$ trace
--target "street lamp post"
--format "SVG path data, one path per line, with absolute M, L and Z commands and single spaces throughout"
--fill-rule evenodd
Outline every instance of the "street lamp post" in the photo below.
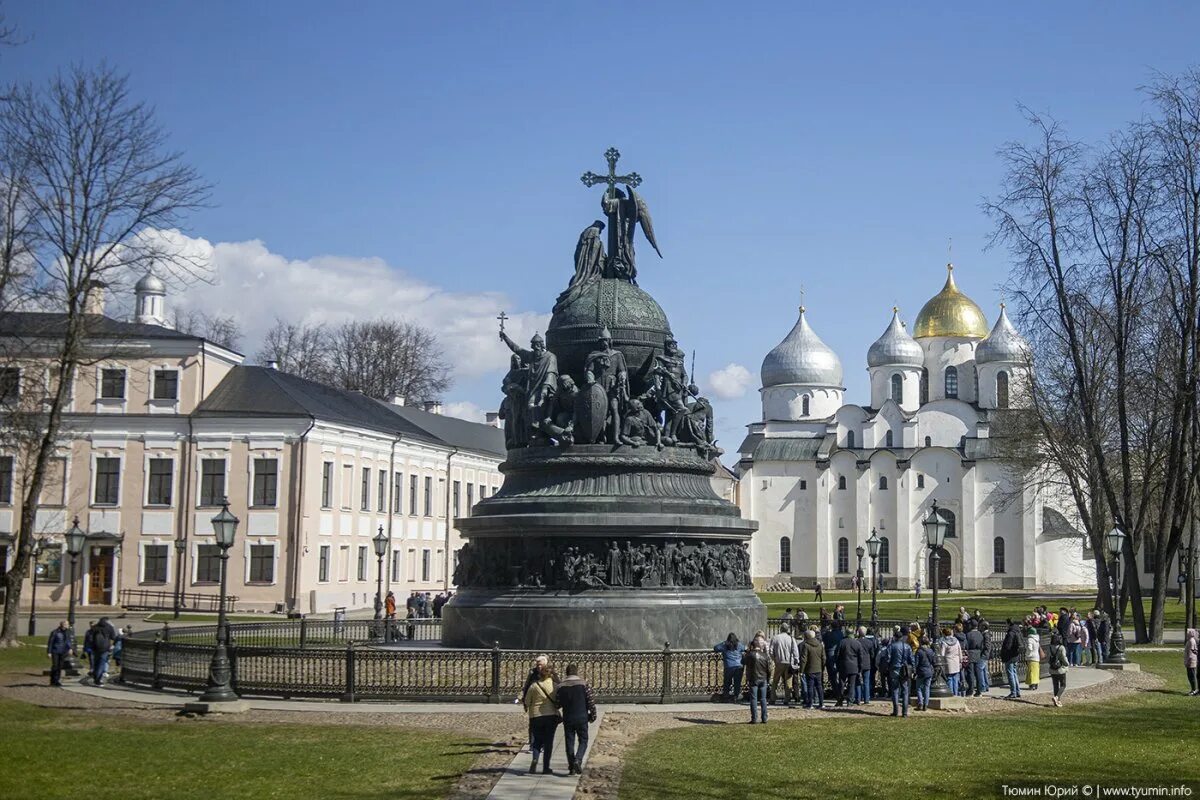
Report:
M 183 584 L 183 579 L 182 575 L 184 554 L 186 549 L 186 543 L 184 539 L 177 537 L 174 541 L 174 546 L 176 554 L 175 569 L 175 586 L 173 614 L 173 619 L 179 619 L 182 604 Z
M 857 558 L 857 598 L 856 621 L 856 628 L 861 626 L 862 622 L 861 608 L 862 602 L 862 585 L 864 574 L 862 566 L 865 550 L 863 546 L 859 544 L 855 551 Z
M 69 586 L 70 590 L 68 613 L 68 622 L 72 644 L 72 650 L 64 661 L 64 667 L 69 675 L 78 675 L 79 665 L 74 652 L 75 635 L 76 577 L 78 559 L 86 546 L 87 534 L 79 527 L 79 520 L 77 516 L 73 520 L 72 528 L 65 534 L 66 548 L 71 561 L 70 582 Z
M 229 511 L 228 499 L 225 498 L 220 512 L 211 519 L 221 563 L 220 570 L 220 590 L 216 645 L 210 665 L 210 669 L 206 691 L 199 698 L 200 702 L 207 703 L 235 701 L 239 699 L 231 684 L 231 667 L 228 655 L 228 629 L 226 619 L 226 600 L 228 551 L 233 544 L 239 519 Z
M 382 595 L 383 561 L 388 545 L 388 538 L 384 533 L 383 526 L 380 524 L 377 535 L 372 539 L 378 562 L 377 569 L 377 591 L 374 604 L 375 613 L 374 620 L 381 620 L 383 616 L 383 599 Z
M 923 522 L 927 546 L 930 552 L 930 577 L 933 588 L 932 597 L 932 610 L 930 624 L 934 630 L 929 633 L 931 642 L 935 640 L 938 618 L 938 594 L 940 553 L 949 524 L 941 515 L 935 500 L 931 506 L 929 515 Z M 935 671 L 934 680 L 930 693 L 931 697 L 945 698 L 953 696 L 944 680 L 944 668 L 940 665 Z
M 881 541 L 877 535 L 876 531 L 873 527 L 870 538 L 866 541 L 867 550 L 871 561 L 871 573 L 872 577 L 871 588 L 871 627 L 878 639 L 879 634 L 876 592 L 877 588 L 877 576 L 876 572 L 877 562 L 881 547 Z
M 1121 583 L 1120 578 L 1121 557 L 1125 534 L 1118 527 L 1114 527 L 1106 536 L 1106 545 L 1109 553 L 1112 557 L 1112 572 L 1114 617 L 1111 643 L 1109 649 L 1108 663 L 1121 664 L 1128 663 L 1122 629 L 1123 609 L 1120 596 Z
M 30 604 L 30 613 L 28 625 L 28 635 L 32 637 L 36 635 L 36 606 L 38 579 L 38 560 L 41 554 L 43 541 L 39 538 L 34 538 L 31 554 L 33 562 L 32 573 L 32 590 Z

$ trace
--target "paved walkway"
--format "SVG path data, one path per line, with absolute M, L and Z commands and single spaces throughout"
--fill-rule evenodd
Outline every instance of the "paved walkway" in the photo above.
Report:
M 568 774 L 563 730 L 560 725 L 555 735 L 551 761 L 552 774 L 548 775 L 539 772 L 531 775 L 528 771 L 531 760 L 531 749 L 527 743 L 509 765 L 488 796 L 488 800 L 569 800 L 574 797 L 579 781 L 579 776 Z M 599 711 L 596 722 L 589 724 L 589 752 L 596 743 L 604 713 Z M 587 752 L 583 762 L 587 763 Z

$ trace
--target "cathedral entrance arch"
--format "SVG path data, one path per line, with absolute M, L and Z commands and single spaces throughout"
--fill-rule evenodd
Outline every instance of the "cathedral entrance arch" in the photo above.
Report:
M 941 590 L 947 590 L 951 588 L 952 560 L 952 555 L 945 547 L 939 549 L 940 560 L 937 563 L 938 572 L 937 577 L 937 587 Z

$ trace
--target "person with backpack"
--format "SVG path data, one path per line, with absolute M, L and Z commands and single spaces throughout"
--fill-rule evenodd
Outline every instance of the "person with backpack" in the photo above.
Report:
M 810 629 L 805 632 L 804 644 L 801 650 L 800 665 L 799 669 L 804 685 L 804 708 L 813 708 L 824 709 L 824 676 L 826 656 L 826 652 L 822 642 L 818 640 L 814 629 Z
M 1018 699 L 1020 695 L 1018 668 L 1025 645 L 1019 628 L 1011 618 L 1008 618 L 1008 628 L 1001 646 L 1000 657 L 1005 664 L 1009 686 L 1009 694 L 1003 699 L 1010 700 Z
M 1052 637 L 1049 655 L 1049 672 L 1051 676 L 1053 687 L 1052 703 L 1057 707 L 1062 707 L 1062 698 L 1065 692 L 1067 674 L 1069 667 L 1069 661 L 1062 635 L 1056 632 Z
M 742 684 L 744 669 L 742 662 L 745 645 L 741 643 L 735 633 L 730 632 L 726 640 L 714 646 L 714 651 L 722 654 L 724 670 L 722 696 L 722 702 L 736 702 L 741 695 Z
M 1040 643 L 1040 638 L 1036 629 L 1031 626 L 1026 630 L 1025 639 L 1025 659 L 1028 665 L 1028 686 L 1031 691 L 1037 689 L 1040 677 L 1040 664 L 1043 652 Z
M 922 636 L 918 651 L 914 655 L 915 667 L 914 671 L 917 684 L 917 705 L 916 710 L 925 712 L 928 708 L 932 681 L 936 664 L 936 657 L 932 649 L 929 636 Z
M 901 706 L 903 710 L 902 717 L 908 717 L 909 695 L 915 665 L 914 652 L 899 629 L 894 632 L 892 641 L 885 650 L 892 695 L 893 709 L 890 716 L 901 716 Z
M 566 678 L 556 687 L 557 699 L 562 716 L 569 774 L 582 774 L 581 767 L 589 742 L 589 723 L 597 720 L 597 711 L 592 691 L 586 682 L 580 677 L 577 665 L 573 663 L 566 666 Z
M 108 664 L 117 636 L 116 631 L 106 617 L 102 617 L 88 632 L 87 636 L 91 639 L 90 643 L 85 640 L 85 648 L 89 648 L 91 654 L 90 673 L 96 686 L 101 686 L 108 671 Z
M 746 680 L 750 687 L 750 698 L 751 724 L 758 722 L 759 711 L 761 710 L 761 724 L 767 724 L 768 692 L 771 674 L 771 657 L 764 647 L 760 647 L 757 637 L 745 652 L 742 661 L 745 671 Z

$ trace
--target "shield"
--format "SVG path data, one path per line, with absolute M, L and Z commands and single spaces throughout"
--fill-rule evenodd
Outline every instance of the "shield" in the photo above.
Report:
M 602 386 L 598 383 L 593 383 L 578 392 L 575 402 L 575 424 L 574 433 L 576 443 L 588 444 L 600 442 L 604 436 L 608 407 L 608 398 Z

